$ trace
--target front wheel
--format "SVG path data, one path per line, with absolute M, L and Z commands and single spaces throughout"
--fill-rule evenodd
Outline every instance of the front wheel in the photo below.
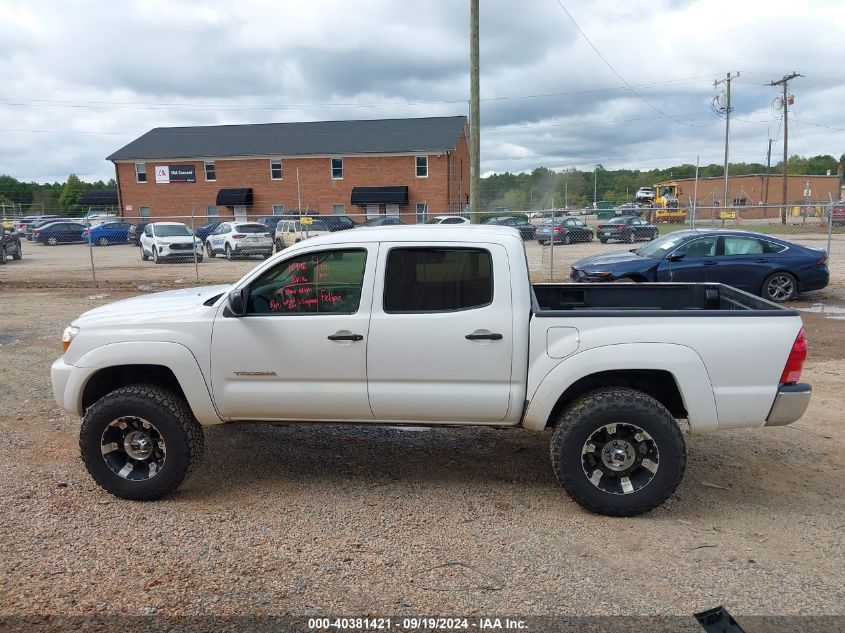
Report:
M 790 273 L 781 271 L 773 274 L 764 281 L 761 295 L 768 300 L 780 303 L 794 299 L 798 292 L 798 285 L 795 276 Z
M 0 246 L 0 265 L 2 265 L 6 264 L 7 258 L 6 246 Z
M 153 248 L 153 260 L 155 264 L 159 264 L 163 261 L 159 256 L 158 248 L 154 245 Z
M 22 246 L 20 242 L 18 242 L 17 245 L 16 249 L 12 252 L 12 259 L 18 261 L 22 259 Z
M 620 387 L 601 389 L 585 394 L 568 407 L 558 421 L 551 443 L 552 464 L 558 481 L 575 501 L 588 510 L 610 516 L 633 516 L 645 513 L 660 505 L 675 492 L 684 474 L 686 459 L 685 443 L 677 423 L 669 411 L 657 400 L 638 390 Z
M 149 257 L 144 249 L 143 245 L 141 245 L 140 248 L 141 257 L 143 261 L 148 261 Z
M 605 238 L 599 238 L 599 239 L 602 244 L 606 244 L 608 240 Z
M 103 246 L 108 246 L 110 242 L 109 243 L 109 239 L 106 237 L 101 237 L 98 241 L 98 245 Z
M 177 488 L 201 459 L 204 446 L 202 429 L 183 399 L 167 389 L 150 385 L 137 385 L 120 388 L 103 397 L 87 410 L 80 430 L 80 448 L 82 458 L 89 473 L 102 488 L 119 497 L 135 500 L 154 500 L 166 496 Z
M 206 251 L 209 258 L 215 258 L 215 254 L 212 248 L 210 243 L 206 243 Z

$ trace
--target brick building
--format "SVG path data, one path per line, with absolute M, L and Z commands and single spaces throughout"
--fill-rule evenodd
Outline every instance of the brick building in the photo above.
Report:
M 768 178 L 767 190 L 767 176 L 763 174 L 728 176 L 728 207 L 756 207 L 762 205 L 781 205 L 783 201 L 783 175 L 772 173 Z M 807 203 L 827 202 L 831 199 L 836 200 L 840 199 L 840 178 L 836 175 L 787 175 L 787 203 L 791 205 Z M 696 196 L 699 206 L 715 206 L 723 206 L 724 177 L 699 178 Z M 695 178 L 687 178 L 657 183 L 658 187 L 665 184 L 678 184 L 680 188 L 679 200 L 685 206 L 693 196 L 695 189 Z
M 411 214 L 420 222 L 432 214 L 461 212 L 469 200 L 469 167 L 466 116 L 451 117 L 206 126 L 153 129 L 108 157 L 115 165 L 119 202 L 123 215 L 157 217 L 188 215 L 242 218 L 287 213 L 300 208 L 311 213 L 356 215 Z

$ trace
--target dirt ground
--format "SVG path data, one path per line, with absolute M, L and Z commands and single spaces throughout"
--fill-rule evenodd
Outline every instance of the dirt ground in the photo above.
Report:
M 812 352 L 804 376 L 816 389 L 807 415 L 793 426 L 763 430 L 730 431 L 688 438 L 689 465 L 679 492 L 659 510 L 633 520 L 590 515 L 566 497 L 554 479 L 549 461 L 547 433 L 482 429 L 395 430 L 358 427 L 227 425 L 206 429 L 206 461 L 174 496 L 156 503 L 134 503 L 113 498 L 92 483 L 78 456 L 79 419 L 61 412 L 52 400 L 48 366 L 59 355 L 60 330 L 82 311 L 128 295 L 87 289 L 24 290 L 0 287 L 0 508 L 0 614 L 378 614 L 688 614 L 724 603 L 733 614 L 845 614 L 845 497 L 841 494 L 845 461 L 845 321 L 810 312 L 805 317 Z M 841 286 L 813 299 L 845 303 Z

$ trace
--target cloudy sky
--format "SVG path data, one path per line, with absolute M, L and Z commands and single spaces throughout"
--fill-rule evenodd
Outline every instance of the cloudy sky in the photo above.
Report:
M 0 2 L 0 171 L 27 181 L 64 180 L 71 171 L 86 179 L 109 179 L 114 169 L 103 157 L 150 129 L 159 126 L 468 114 L 469 0 L 377 0 L 191 1 L 169 0 Z M 742 73 L 733 85 L 732 160 L 764 162 L 768 137 L 778 138 L 773 154 L 782 152 L 781 112 L 772 105 L 779 92 L 766 84 L 794 70 L 805 75 L 789 85 L 796 102 L 790 113 L 790 154 L 845 153 L 845 71 L 842 66 L 845 2 L 834 0 L 776 2 L 771 0 L 560 0 L 617 75 L 580 34 L 556 0 L 481 0 L 481 74 L 482 172 L 531 170 L 535 167 L 659 167 L 685 162 L 722 162 L 725 123 L 711 111 L 715 80 L 734 70 Z

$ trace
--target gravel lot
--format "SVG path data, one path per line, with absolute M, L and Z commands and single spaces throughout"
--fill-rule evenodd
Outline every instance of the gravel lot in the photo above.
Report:
M 804 375 L 816 390 L 807 416 L 790 427 L 756 431 L 731 431 L 688 439 L 690 465 L 677 495 L 653 513 L 636 519 L 612 519 L 588 514 L 566 497 L 553 478 L 548 455 L 549 434 L 485 429 L 400 430 L 353 427 L 230 425 L 207 429 L 206 460 L 183 488 L 164 502 L 134 503 L 115 499 L 94 485 L 78 457 L 79 419 L 63 414 L 52 401 L 48 367 L 58 354 L 60 330 L 81 311 L 128 295 L 87 289 L 12 289 L 0 285 L 0 479 L 0 615 L 77 614 L 436 614 L 688 614 L 723 603 L 734 614 L 845 614 L 845 499 L 842 494 L 844 445 L 845 322 L 816 313 L 805 316 L 812 353 Z M 832 305 L 845 305 L 845 289 L 838 283 L 817 296 Z

